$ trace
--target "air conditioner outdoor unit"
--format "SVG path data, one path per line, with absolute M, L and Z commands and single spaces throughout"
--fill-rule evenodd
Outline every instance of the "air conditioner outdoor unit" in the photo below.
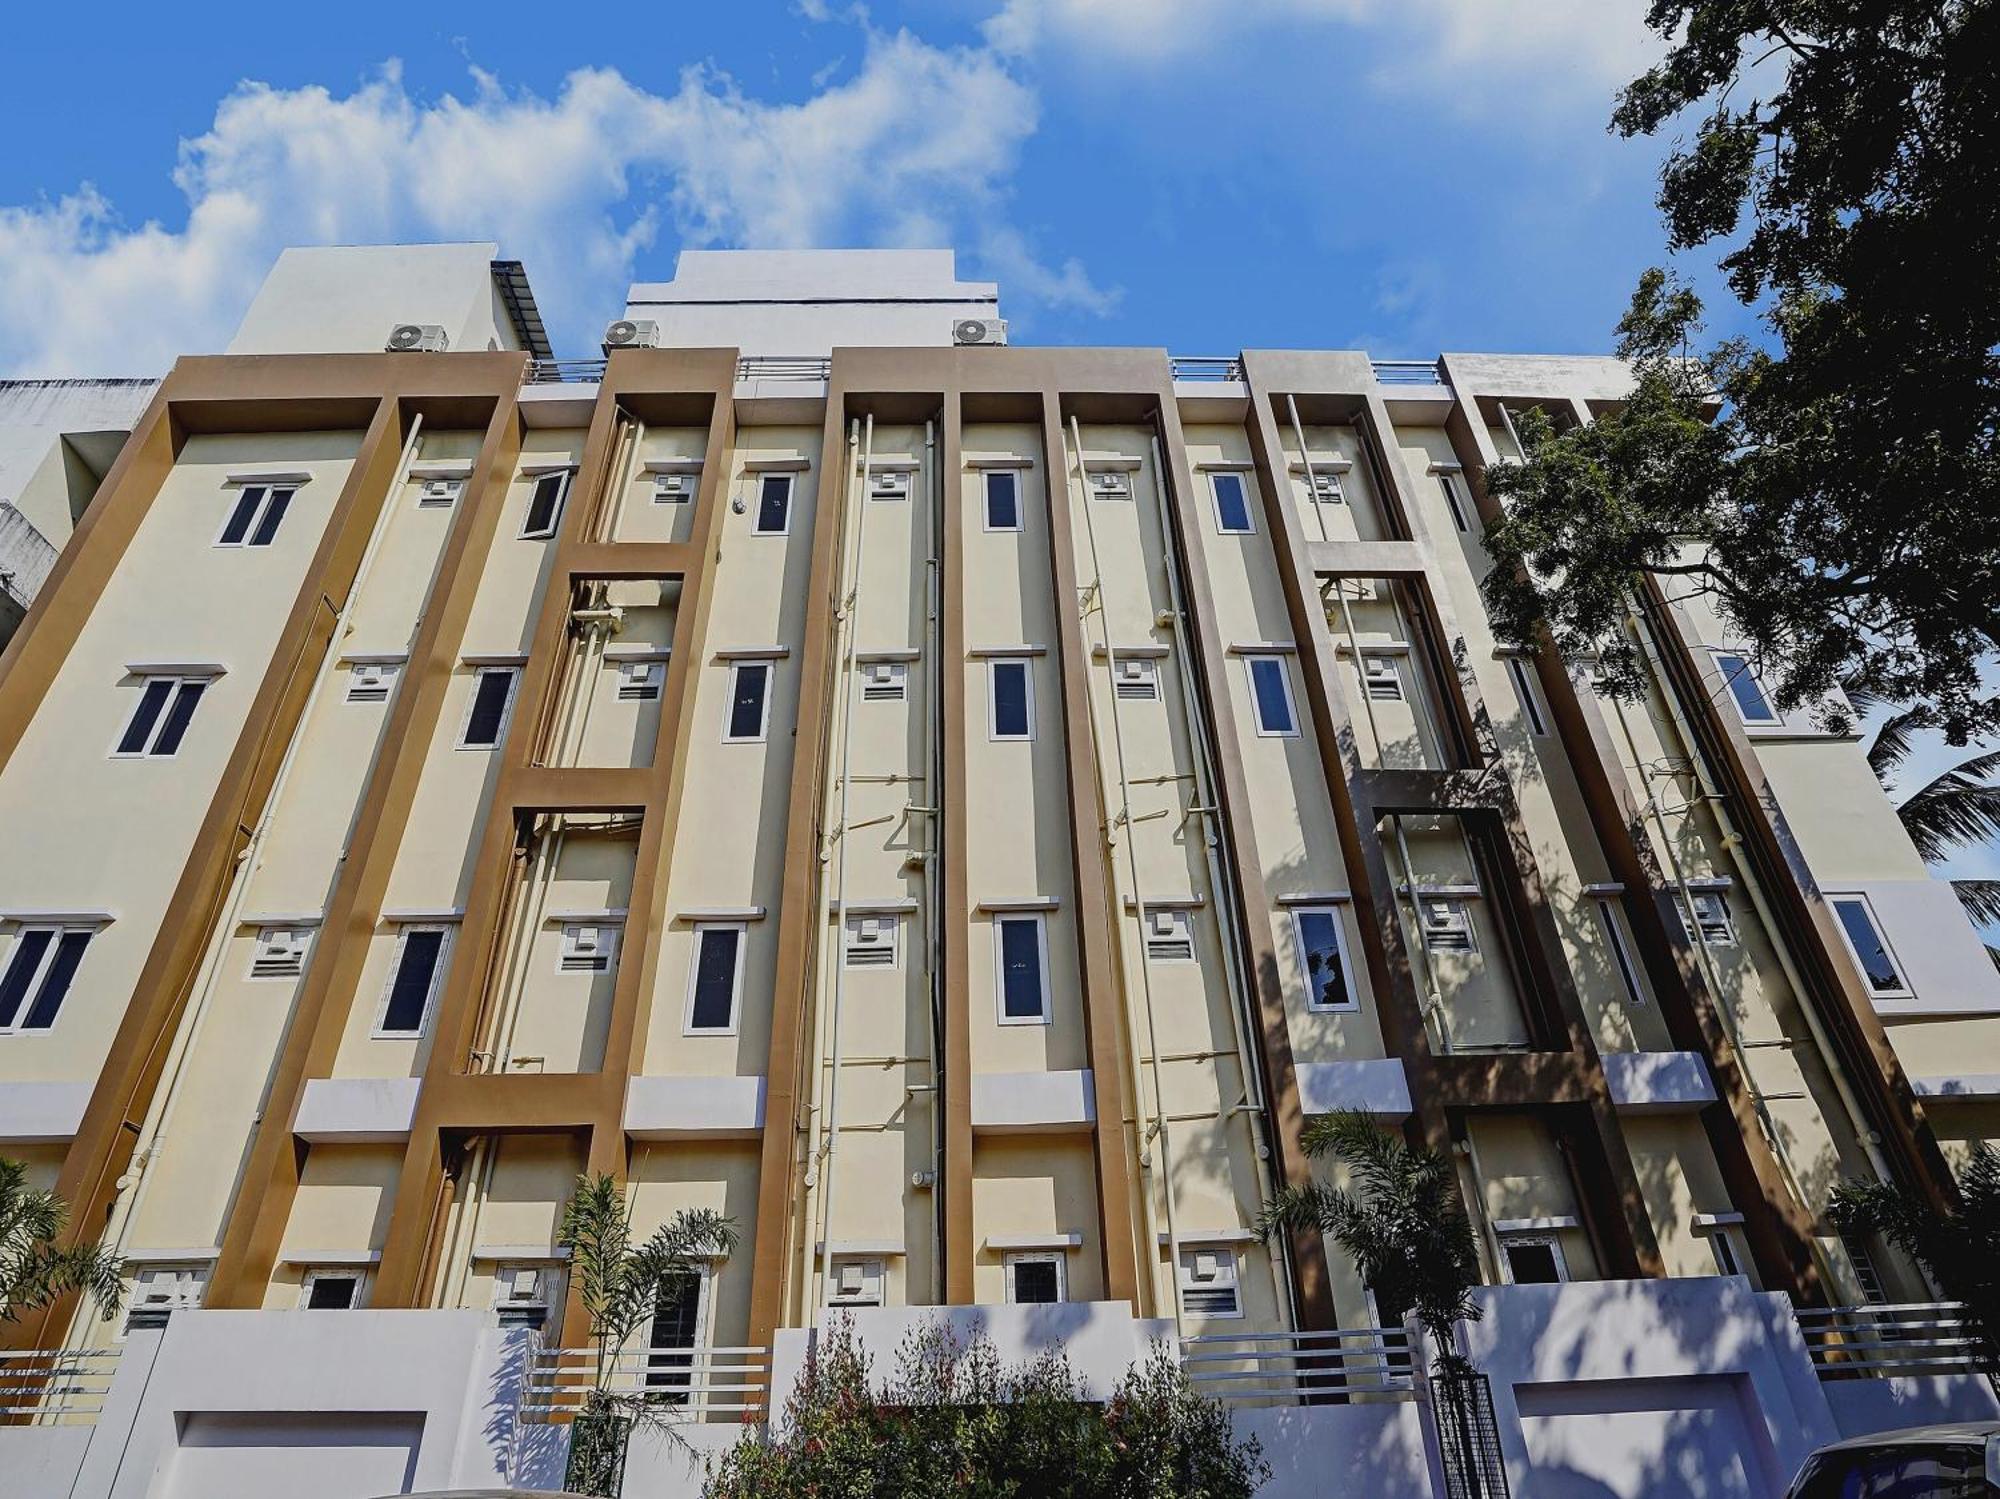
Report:
M 387 352 L 445 352 L 448 347 L 448 338 L 444 326 L 428 324 L 400 324 L 394 326 L 385 346 Z
M 1007 325 L 1005 320 L 996 318 L 963 318 L 955 321 L 953 327 L 954 344 L 961 346 L 1004 346 L 1007 342 Z
M 615 348 L 651 348 L 659 345 L 659 326 L 655 320 L 620 319 L 609 324 L 603 337 L 602 346 L 607 355 Z

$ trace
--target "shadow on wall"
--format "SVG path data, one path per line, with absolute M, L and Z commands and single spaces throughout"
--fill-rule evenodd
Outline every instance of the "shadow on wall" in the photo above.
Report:
M 1366 1495 L 1370 1499 L 1431 1499 L 1432 1492 L 1418 1408 L 1412 1401 L 1385 1404 L 1244 1409 L 1233 1412 L 1236 1435 L 1257 1437 L 1272 1473 L 1257 1499 L 1319 1499 L 1330 1492 L 1329 1476 L 1337 1471 L 1343 1484 L 1336 1492 Z

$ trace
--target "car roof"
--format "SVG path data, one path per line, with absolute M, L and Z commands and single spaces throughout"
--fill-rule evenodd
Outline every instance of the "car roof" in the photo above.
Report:
M 1821 1448 L 1822 1452 L 1837 1452 L 1950 1442 L 1979 1444 L 2000 1433 L 2000 1421 L 1948 1423 L 1890 1430 L 1850 1438 Z

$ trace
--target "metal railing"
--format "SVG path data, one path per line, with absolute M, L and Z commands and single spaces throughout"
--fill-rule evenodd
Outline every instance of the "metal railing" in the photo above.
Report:
M 769 1348 L 702 1346 L 681 1350 L 631 1349 L 613 1356 L 607 1386 L 612 1395 L 646 1397 L 668 1417 L 697 1421 L 713 1415 L 737 1420 L 764 1412 L 770 1380 Z M 532 1357 L 521 1413 L 524 1420 L 546 1423 L 568 1422 L 581 1410 L 596 1381 L 597 1351 L 590 1348 L 539 1348 Z
M 1205 1397 L 1231 1405 L 1286 1405 L 1341 1396 L 1413 1398 L 1414 1380 L 1410 1343 L 1403 1329 L 1367 1328 L 1326 1331 L 1205 1335 L 1183 1339 L 1182 1361 L 1192 1387 Z
M 1812 1362 L 1823 1379 L 1930 1375 L 1982 1371 L 1984 1347 L 1961 1303 L 1906 1303 L 1798 1309 L 1795 1316 Z
M 605 373 L 608 360 L 600 359 L 534 359 L 530 361 L 526 384 L 581 383 L 595 383 L 601 381 Z
M 1446 385 L 1439 361 L 1396 361 L 1381 360 L 1370 362 L 1377 384 L 1389 385 L 1442 387 Z
M 94 1424 L 116 1373 L 121 1349 L 66 1348 L 50 1350 L 0 1351 L 0 1418 L 30 1418 L 38 1424 Z
M 749 356 L 738 359 L 737 380 L 765 379 L 805 381 L 824 381 L 830 377 L 831 360 L 827 357 L 801 356 Z
M 1177 381 L 1214 382 L 1244 382 L 1245 376 L 1242 360 L 1237 356 L 1170 356 L 1172 378 Z

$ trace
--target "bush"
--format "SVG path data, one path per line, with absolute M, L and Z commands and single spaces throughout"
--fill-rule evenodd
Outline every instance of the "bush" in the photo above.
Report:
M 1008 1365 L 982 1336 L 963 1343 L 936 1323 L 910 1334 L 898 1348 L 893 1373 L 877 1388 L 848 1323 L 829 1327 L 768 1435 L 748 1434 L 713 1467 L 705 1492 L 709 1499 L 834 1499 L 890 1494 L 906 1499 L 1009 1499 L 1048 1495 L 1087 1499 L 1248 1499 L 1269 1474 L 1256 1439 L 1235 1442 L 1227 1408 L 1199 1397 L 1163 1346 L 1130 1370 L 1108 1403 L 1089 1401 L 1063 1355 L 1052 1352 L 1023 1365 Z

